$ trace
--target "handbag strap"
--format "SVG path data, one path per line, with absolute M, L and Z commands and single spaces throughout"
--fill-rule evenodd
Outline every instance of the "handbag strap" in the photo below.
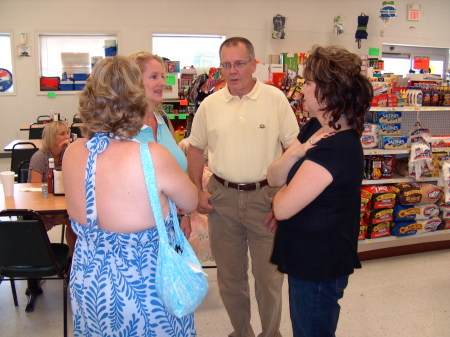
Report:
M 140 152 L 145 181 L 151 205 L 157 228 L 161 244 L 169 244 L 169 240 L 162 213 L 159 198 L 157 191 L 157 183 L 156 181 L 154 167 L 150 152 L 148 147 L 148 143 L 141 143 L 140 146 Z M 170 206 L 170 210 L 173 214 L 174 209 L 176 209 L 173 201 L 169 199 Z

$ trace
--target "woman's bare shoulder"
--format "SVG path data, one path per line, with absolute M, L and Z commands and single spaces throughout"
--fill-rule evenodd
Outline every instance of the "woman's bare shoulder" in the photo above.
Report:
M 155 142 L 151 142 L 147 144 L 152 155 L 153 156 L 160 156 L 165 157 L 171 154 L 170 153 L 163 145 L 162 145 Z
M 63 164 L 64 166 L 64 162 L 70 162 L 78 160 L 84 157 L 85 156 L 87 157 L 88 150 L 87 149 L 84 145 L 87 140 L 78 140 L 72 143 L 65 149 L 63 157 Z
M 76 151 L 84 150 L 88 150 L 87 149 L 85 146 L 85 144 L 88 140 L 89 139 L 82 138 L 78 139 L 69 145 L 66 150 L 65 154 Z

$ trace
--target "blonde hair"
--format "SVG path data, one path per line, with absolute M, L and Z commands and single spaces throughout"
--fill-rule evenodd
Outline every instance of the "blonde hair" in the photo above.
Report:
M 51 151 L 51 146 L 54 144 L 56 135 L 61 128 L 63 128 L 67 131 L 69 131 L 69 127 L 66 121 L 55 121 L 45 125 L 42 135 L 42 144 L 41 149 L 44 151 Z
M 154 60 L 160 63 L 165 72 L 167 72 L 166 66 L 162 58 L 159 56 L 155 54 L 149 53 L 151 52 L 144 50 L 140 50 L 142 51 L 137 51 L 132 53 L 128 57 L 139 66 L 141 73 L 144 73 L 146 69 L 146 63 L 149 61 Z M 161 103 L 160 103 L 156 105 L 155 110 L 154 112 L 160 115 L 164 116 L 165 114 Z
M 79 108 L 80 114 L 83 121 L 82 132 L 84 137 L 91 138 L 96 133 L 106 133 L 111 132 L 120 137 L 131 138 L 137 134 L 143 124 L 143 120 L 147 108 L 147 104 L 145 90 L 138 66 L 127 57 L 119 56 L 114 56 L 103 59 L 97 63 L 87 81 L 87 83 L 80 95 Z
M 145 63 L 151 60 L 154 60 L 160 63 L 165 71 L 166 71 L 166 67 L 164 62 L 160 56 L 153 54 L 148 51 L 144 50 L 143 50 L 132 53 L 128 57 L 138 65 L 142 73 L 145 72 Z

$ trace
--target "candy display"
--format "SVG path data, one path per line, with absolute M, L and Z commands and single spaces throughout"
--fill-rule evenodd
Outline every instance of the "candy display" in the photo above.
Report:
M 365 156 L 365 168 L 364 175 L 365 179 L 374 180 L 383 179 L 387 179 L 392 178 L 395 170 L 395 161 L 396 155 L 371 155 L 369 156 Z

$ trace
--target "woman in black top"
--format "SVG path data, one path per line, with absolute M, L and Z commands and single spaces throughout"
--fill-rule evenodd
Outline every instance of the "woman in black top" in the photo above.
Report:
M 271 262 L 277 264 L 280 272 L 288 274 L 291 318 L 295 337 L 322 337 L 335 336 L 340 308 L 338 301 L 342 296 L 350 275 L 354 269 L 361 267 L 357 252 L 360 212 L 360 188 L 363 177 L 364 159 L 360 138 L 363 127 L 365 113 L 369 110 L 373 93 L 371 84 L 361 73 L 361 61 L 358 56 L 340 47 L 316 47 L 307 60 L 304 71 L 305 84 L 302 90 L 304 97 L 304 108 L 314 116 L 302 129 L 298 138 L 281 157 L 270 166 L 267 177 L 271 186 L 283 186 L 273 199 L 274 215 L 279 220 Z

